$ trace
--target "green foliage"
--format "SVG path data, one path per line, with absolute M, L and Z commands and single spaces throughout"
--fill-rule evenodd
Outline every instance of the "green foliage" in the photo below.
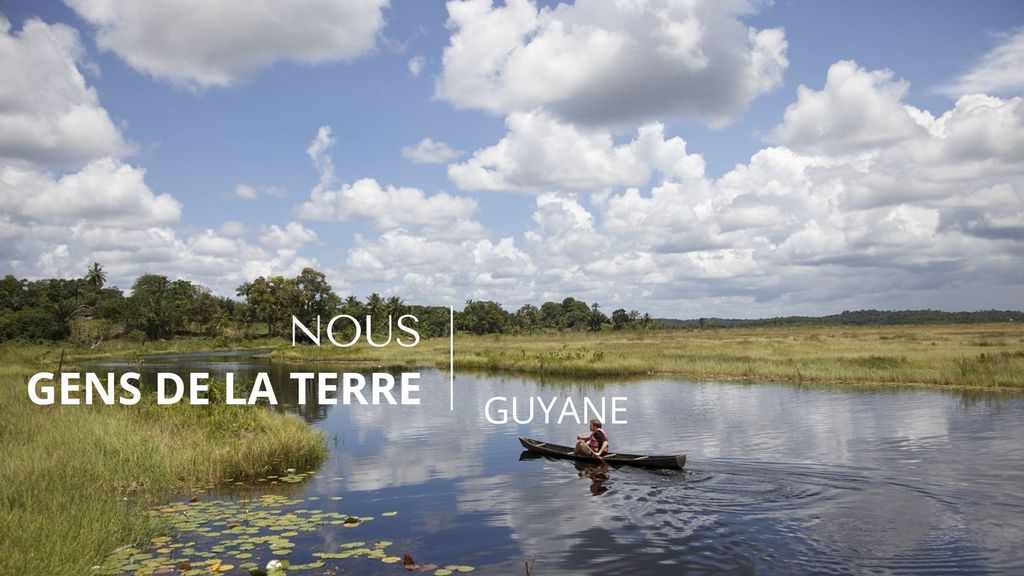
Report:
M 563 327 L 572 330 L 582 330 L 589 328 L 590 309 L 586 302 L 580 301 L 568 296 L 563 301 L 561 305 L 562 309 Z
M 54 316 L 42 307 L 30 307 L 16 310 L 4 310 L 0 315 L 0 340 L 7 341 L 15 340 L 33 342 L 58 339 L 60 335 L 60 328 L 55 321 Z
M 625 309 L 621 308 L 613 311 L 611 319 L 614 330 L 622 330 L 631 320 Z
M 206 288 L 188 281 L 157 274 L 139 275 L 127 296 L 115 287 L 104 287 L 107 275 L 100 263 L 92 264 L 82 279 L 21 280 L 9 275 L 0 280 L 0 341 L 54 341 L 74 338 L 77 343 L 92 345 L 105 340 L 121 338 L 131 341 L 161 341 L 184 336 L 277 337 L 290 335 L 292 315 L 309 327 L 315 327 L 318 316 L 322 324 L 337 315 L 347 315 L 358 320 L 361 334 L 373 333 L 381 340 L 388 324 L 409 313 L 417 318 L 416 328 L 423 337 L 439 337 L 449 334 L 450 314 L 447 306 L 408 305 L 400 296 L 372 293 L 362 301 L 353 294 L 343 299 L 335 293 L 322 272 L 306 267 L 297 277 L 261 276 L 239 286 L 235 294 L 245 301 L 215 296 Z M 540 331 L 600 331 L 609 327 L 651 328 L 650 322 L 638 322 L 639 312 L 618 310 L 611 320 L 600 309 L 600 305 L 568 297 L 560 302 L 548 301 L 538 307 L 528 303 L 512 314 L 493 301 L 468 301 L 464 309 L 455 313 L 457 330 L 478 334 L 530 333 Z M 344 322 L 335 325 L 335 336 L 347 341 L 353 338 L 357 327 Z
M 183 323 L 182 317 L 193 296 L 195 288 L 190 282 L 179 280 L 172 282 L 164 275 L 148 274 L 139 277 L 133 284 L 131 294 L 128 299 L 128 316 L 130 320 L 130 326 L 139 328 L 144 331 L 148 339 L 154 340 L 171 337 L 176 328 Z
M 289 467 L 311 467 L 326 455 L 324 436 L 296 418 L 253 406 L 228 406 L 224 404 L 157 406 L 152 394 L 135 406 L 34 406 L 26 396 L 23 381 L 29 374 L 56 367 L 60 352 L 40 346 L 0 345 L 0 477 L 0 568 L 0 574 L 86 574 L 117 546 L 147 542 L 161 527 L 138 512 L 177 493 L 224 483 L 229 479 L 281 474 Z
M 342 302 L 339 296 L 335 294 L 323 273 L 311 268 L 304 268 L 296 278 L 285 278 L 281 276 L 259 277 L 238 287 L 237 294 L 245 298 L 248 305 L 245 320 L 265 323 L 268 335 L 275 336 L 290 332 L 292 315 L 308 326 L 315 325 L 316 317 L 330 318 L 336 314 Z
M 335 315 L 342 300 L 333 291 L 324 274 L 312 268 L 304 268 L 298 276 L 294 279 L 295 301 L 297 308 L 295 315 L 306 324 L 311 324 L 317 316 L 329 318 Z
M 424 337 L 440 337 L 448 335 L 450 328 L 450 313 L 448 307 L 436 306 L 418 306 L 414 305 L 408 307 L 408 312 L 417 318 L 417 331 Z
M 497 302 L 489 301 L 478 301 L 468 300 L 458 320 L 457 325 L 459 329 L 477 334 L 499 333 L 504 331 L 509 321 L 509 314 Z
M 515 327 L 520 331 L 524 331 L 528 332 L 536 329 L 540 327 L 540 310 L 535 306 L 531 304 L 526 304 L 516 311 L 513 320 Z

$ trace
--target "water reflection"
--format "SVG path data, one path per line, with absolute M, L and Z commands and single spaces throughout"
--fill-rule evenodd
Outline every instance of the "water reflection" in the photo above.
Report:
M 896 389 L 862 390 L 846 388 L 682 382 L 662 380 L 540 383 L 524 377 L 460 374 L 456 381 L 456 411 L 448 410 L 447 375 L 422 369 L 420 406 L 299 406 L 289 372 L 337 370 L 325 364 L 312 369 L 255 361 L 226 363 L 175 363 L 174 368 L 253 377 L 258 370 L 271 373 L 282 409 L 296 413 L 327 432 L 332 452 L 313 479 L 300 487 L 302 498 L 314 498 L 325 510 L 370 516 L 394 509 L 400 522 L 371 522 L 352 531 L 326 526 L 309 546 L 333 546 L 350 539 L 389 539 L 419 560 L 476 565 L 479 573 L 522 573 L 524 560 L 535 557 L 534 574 L 662 574 L 728 572 L 788 573 L 933 572 L 957 570 L 975 573 L 1024 571 L 1024 403 L 1022 395 Z M 640 453 L 688 453 L 688 470 L 677 472 L 589 466 L 521 454 L 518 435 L 568 444 L 579 431 L 577 422 L 492 425 L 484 418 L 483 405 L 493 395 L 528 398 L 628 396 L 628 424 L 605 426 L 616 450 Z
M 589 489 L 592 496 L 599 496 L 609 491 L 614 483 L 611 482 L 612 474 L 612 468 L 606 464 L 595 464 L 579 462 L 570 462 L 577 472 L 577 476 L 581 479 L 589 481 Z M 545 456 L 524 450 L 519 454 L 519 461 L 541 460 L 543 459 L 554 460 Z
M 611 483 L 609 482 L 611 478 L 610 467 L 606 464 L 586 464 L 578 462 L 573 462 L 579 477 L 590 481 L 590 493 L 594 496 L 599 496 L 611 489 Z

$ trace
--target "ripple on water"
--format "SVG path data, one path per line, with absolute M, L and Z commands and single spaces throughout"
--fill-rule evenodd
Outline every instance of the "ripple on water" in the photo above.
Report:
M 623 468 L 613 472 L 614 490 L 605 497 L 614 498 L 621 513 L 610 517 L 606 522 L 619 546 L 632 544 L 663 564 L 681 565 L 691 572 L 756 569 L 763 573 L 782 573 L 794 570 L 818 573 L 841 574 L 868 571 L 895 571 L 928 574 L 975 568 L 987 572 L 984 551 L 966 533 L 960 516 L 948 507 L 950 503 L 920 487 L 887 480 L 878 470 L 803 464 L 767 464 L 733 460 L 694 463 L 695 468 L 679 473 L 661 474 Z M 652 564 L 651 573 L 660 573 Z

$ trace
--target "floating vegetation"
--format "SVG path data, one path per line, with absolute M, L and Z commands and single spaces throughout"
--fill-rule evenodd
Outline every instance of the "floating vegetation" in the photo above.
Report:
M 203 575 L 223 573 L 279 576 L 326 567 L 338 562 L 360 559 L 398 565 L 410 570 L 442 576 L 474 570 L 473 566 L 424 564 L 415 563 L 410 555 L 399 556 L 387 550 L 395 543 L 385 540 L 373 542 L 355 541 L 342 544 L 334 549 L 318 551 L 313 543 L 323 541 L 313 533 L 345 528 L 356 528 L 375 518 L 310 508 L 308 503 L 318 498 L 293 498 L 283 495 L 264 495 L 253 500 L 219 500 L 201 501 L 197 498 L 148 510 L 145 514 L 177 532 L 178 538 L 164 536 L 153 538 L 145 548 L 125 546 L 116 550 L 100 565 L 93 567 L 92 575 Z M 291 475 L 305 478 L 307 474 L 291 474 L 278 479 L 286 483 Z M 381 513 L 386 517 L 396 516 L 396 511 Z

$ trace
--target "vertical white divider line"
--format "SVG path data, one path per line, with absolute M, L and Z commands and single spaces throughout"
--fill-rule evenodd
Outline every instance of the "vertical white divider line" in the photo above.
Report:
M 449 344 L 450 354 L 450 364 L 449 368 L 450 386 L 450 411 L 454 411 L 454 310 L 452 306 L 449 306 L 450 314 L 450 340 Z

